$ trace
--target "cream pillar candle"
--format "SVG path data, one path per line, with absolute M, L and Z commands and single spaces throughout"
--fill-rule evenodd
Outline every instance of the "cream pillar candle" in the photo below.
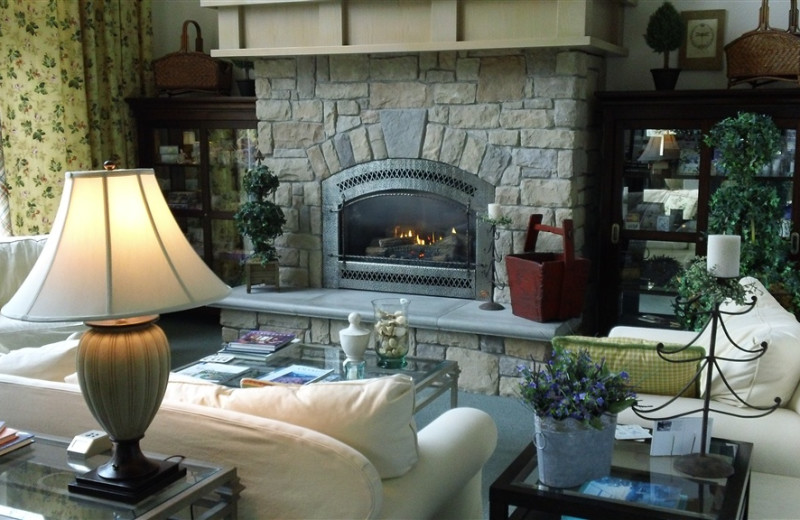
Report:
M 737 235 L 708 235 L 707 263 L 707 269 L 713 272 L 714 276 L 722 278 L 733 278 L 739 276 L 740 252 L 740 247 L 741 237 Z
M 502 217 L 500 209 L 500 205 L 496 203 L 489 203 L 488 206 L 488 217 L 493 220 L 498 220 Z

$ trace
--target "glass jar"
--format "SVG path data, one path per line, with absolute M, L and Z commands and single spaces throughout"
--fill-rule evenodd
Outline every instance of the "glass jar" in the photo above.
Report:
M 372 301 L 375 317 L 374 349 L 378 357 L 378 366 L 385 368 L 403 368 L 406 364 L 405 357 L 408 352 L 409 346 L 408 308 L 410 301 L 405 298 L 385 298 Z

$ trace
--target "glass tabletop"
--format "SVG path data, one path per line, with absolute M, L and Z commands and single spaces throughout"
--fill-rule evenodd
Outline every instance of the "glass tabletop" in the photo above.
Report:
M 67 456 L 67 440 L 37 434 L 35 443 L 0 457 L 0 518 L 48 519 L 73 518 L 100 518 L 133 519 L 154 511 L 166 502 L 171 500 L 192 487 L 221 476 L 228 468 L 183 460 L 180 465 L 188 470 L 185 477 L 135 504 L 128 504 L 90 496 L 71 493 L 67 486 L 73 482 L 76 476 L 95 468 L 108 460 L 107 453 L 85 458 Z
M 551 488 L 539 482 L 535 447 L 531 444 L 498 480 L 493 486 L 512 497 L 509 503 L 537 510 L 571 512 L 577 519 L 579 510 L 594 512 L 595 516 L 587 515 L 586 518 L 624 512 L 646 518 L 739 518 L 746 503 L 752 445 L 748 443 L 713 439 L 709 452 L 729 461 L 734 467 L 735 473 L 729 478 L 696 478 L 674 469 L 673 464 L 677 457 L 667 456 L 650 457 L 650 443 L 633 441 L 616 441 L 613 456 L 610 476 L 590 481 L 574 488 Z M 574 508 L 574 512 L 568 511 L 565 507 Z

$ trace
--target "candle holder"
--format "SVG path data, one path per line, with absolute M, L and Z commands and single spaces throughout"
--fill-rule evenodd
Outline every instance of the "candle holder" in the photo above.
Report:
M 494 289 L 506 286 L 497 280 L 496 271 L 496 263 L 499 259 L 496 258 L 496 241 L 499 237 L 497 230 L 497 226 L 504 226 L 508 225 L 512 222 L 510 218 L 504 216 L 497 218 L 492 218 L 488 215 L 480 215 L 479 218 L 490 225 L 492 239 L 488 247 L 489 255 L 491 259 L 490 266 L 491 289 L 489 292 L 489 301 L 485 302 L 478 307 L 482 310 L 486 310 L 495 311 L 504 309 L 504 306 L 494 301 Z
M 733 362 L 751 362 L 763 356 L 767 350 L 767 343 L 763 342 L 752 349 L 744 348 L 732 340 L 722 320 L 722 315 L 741 315 L 750 312 L 757 302 L 757 298 L 751 295 L 749 302 L 745 302 L 746 308 L 742 311 L 724 311 L 719 308 L 725 299 L 717 298 L 710 310 L 697 312 L 692 314 L 707 314 L 710 318 L 696 336 L 686 345 L 677 349 L 670 348 L 668 351 L 662 342 L 657 345 L 656 351 L 663 360 L 673 363 L 695 362 L 701 363 L 695 375 L 676 396 L 659 406 L 647 409 L 635 405 L 631 408 L 641 418 L 657 421 L 673 419 L 702 411 L 700 452 L 679 457 L 673 465 L 676 469 L 692 476 L 707 478 L 721 478 L 730 476 L 734 471 L 732 465 L 720 458 L 708 454 L 708 420 L 710 411 L 742 418 L 755 418 L 762 417 L 771 413 L 780 406 L 781 399 L 776 396 L 772 407 L 760 407 L 749 404 L 736 393 L 726 379 L 718 364 L 718 360 Z M 710 401 L 712 373 L 715 369 L 720 373 L 722 381 L 735 398 L 749 409 L 762 413 L 738 414 L 728 411 L 712 410 Z M 661 411 L 677 400 L 684 392 L 697 383 L 699 378 L 704 371 L 706 376 L 702 408 L 691 410 L 665 417 L 654 417 L 650 414 Z M 707 327 L 711 327 L 710 342 L 707 355 L 690 359 L 675 360 L 668 357 L 691 347 L 703 333 Z M 721 358 L 716 356 L 716 339 L 719 328 L 723 331 L 729 342 L 737 349 L 751 356 L 745 359 Z M 690 308 L 699 300 L 700 296 L 685 300 L 676 297 L 676 306 Z M 726 279 L 721 277 L 720 283 Z

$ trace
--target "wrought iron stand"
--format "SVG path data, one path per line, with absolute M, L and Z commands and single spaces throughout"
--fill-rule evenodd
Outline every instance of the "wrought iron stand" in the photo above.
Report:
M 763 356 L 767 350 L 767 343 L 763 342 L 752 349 L 747 349 L 735 343 L 730 336 L 722 320 L 722 315 L 739 315 L 749 313 L 756 304 L 757 298 L 751 295 L 751 300 L 745 304 L 746 308 L 742 311 L 721 311 L 722 300 L 716 301 L 712 309 L 701 313 L 710 315 L 710 319 L 693 340 L 679 349 L 668 349 L 660 342 L 657 347 L 657 354 L 664 360 L 672 363 L 691 362 L 700 363 L 697 373 L 676 396 L 659 406 L 647 409 L 634 405 L 633 410 L 639 417 L 656 421 L 667 420 L 702 411 L 702 426 L 700 444 L 700 452 L 679 457 L 673 466 L 680 471 L 693 476 L 711 478 L 729 477 L 733 472 L 733 467 L 727 462 L 708 453 L 708 420 L 710 411 L 743 418 L 753 418 L 762 417 L 772 412 L 780 406 L 781 399 L 776 396 L 774 405 L 769 407 L 752 406 L 741 398 L 730 386 L 718 364 L 718 360 L 733 362 L 751 362 Z M 739 402 L 748 408 L 762 412 L 751 414 L 738 414 L 726 411 L 712 410 L 710 405 L 711 383 L 712 375 L 715 368 L 720 373 L 722 381 Z M 691 410 L 670 416 L 656 418 L 648 415 L 664 409 L 679 398 L 687 390 L 696 383 L 703 372 L 705 372 L 705 384 L 702 408 Z M 711 329 L 710 342 L 706 356 L 691 359 L 677 360 L 670 359 L 668 355 L 683 351 L 692 346 L 709 325 Z M 722 330 L 732 345 L 737 349 L 751 355 L 746 359 L 739 359 L 718 357 L 716 353 L 716 342 L 718 329 Z M 689 307 L 700 298 L 697 297 L 686 301 L 677 300 L 678 305 Z

